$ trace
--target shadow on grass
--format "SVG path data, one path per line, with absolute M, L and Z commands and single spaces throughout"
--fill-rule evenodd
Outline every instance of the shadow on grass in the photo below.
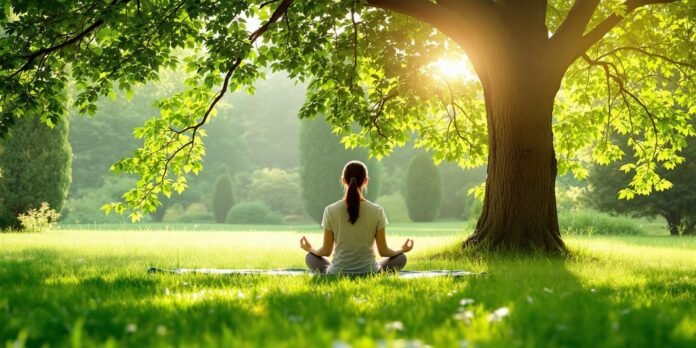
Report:
M 696 308 L 696 284 L 686 271 L 672 269 L 668 274 L 649 267 L 627 270 L 635 277 L 650 280 L 629 286 L 620 286 L 611 284 L 612 265 L 608 265 L 603 276 L 609 278 L 609 285 L 591 287 L 589 279 L 580 278 L 576 271 L 584 265 L 605 261 L 596 256 L 580 252 L 554 256 L 539 253 L 483 252 L 462 249 L 457 244 L 442 249 L 430 255 L 422 257 L 421 262 L 439 262 L 448 260 L 452 263 L 482 265 L 488 273 L 487 277 L 471 281 L 463 295 L 481 303 L 487 308 L 506 307 L 511 313 L 506 320 L 508 333 L 492 337 L 487 343 L 496 346 L 563 346 L 570 347 L 593 346 L 625 346 L 640 347 L 657 346 L 688 347 L 696 345 L 696 317 L 692 314 Z M 644 246 L 644 241 L 633 241 L 636 246 Z
M 336 277 L 226 277 L 202 275 L 148 275 L 142 266 L 148 259 L 110 256 L 79 262 L 54 250 L 33 249 L 0 257 L 0 323 L 0 343 L 15 339 L 23 331 L 27 333 L 26 346 L 69 345 L 82 320 L 81 339 L 84 345 L 101 344 L 110 340 L 123 346 L 180 345 L 219 346 L 331 346 L 335 340 L 376 344 L 383 339 L 417 339 L 435 346 L 451 346 L 467 341 L 483 346 L 585 347 L 591 346 L 691 346 L 695 340 L 696 324 L 694 299 L 696 287 L 687 280 L 656 277 L 634 288 L 612 286 L 592 287 L 572 270 L 583 255 L 560 257 L 498 253 L 486 254 L 447 250 L 409 260 L 416 269 L 422 264 L 474 265 L 484 268 L 490 276 L 470 278 L 403 279 L 381 274 L 358 278 Z M 501 308 L 508 308 L 509 315 L 498 318 L 491 315 Z M 473 313 L 473 318 L 457 315 L 469 310 Z

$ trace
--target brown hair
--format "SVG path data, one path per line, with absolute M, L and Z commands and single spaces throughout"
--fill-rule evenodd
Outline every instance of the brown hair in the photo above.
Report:
M 359 209 L 362 196 L 361 188 L 367 179 L 368 177 L 368 173 L 366 165 L 359 161 L 350 161 L 345 166 L 343 170 L 343 179 L 347 186 L 345 197 L 350 223 L 354 224 L 357 220 L 359 216 Z

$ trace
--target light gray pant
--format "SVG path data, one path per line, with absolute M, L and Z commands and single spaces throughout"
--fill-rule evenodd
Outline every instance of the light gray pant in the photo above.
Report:
M 387 271 L 399 271 L 404 268 L 407 262 L 406 255 L 402 253 L 393 257 L 384 258 L 378 262 L 380 272 Z M 307 266 L 311 271 L 319 273 L 326 273 L 327 269 L 330 264 L 329 258 L 321 257 L 311 253 L 307 253 L 305 260 Z

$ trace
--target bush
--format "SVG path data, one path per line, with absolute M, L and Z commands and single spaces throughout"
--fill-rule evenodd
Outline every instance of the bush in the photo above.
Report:
M 282 217 L 277 213 L 271 210 L 267 205 L 260 201 L 255 201 L 251 202 L 246 202 L 235 205 L 230 209 L 225 222 L 229 224 L 282 224 Z
M 207 208 L 204 204 L 200 203 L 194 203 L 189 205 L 183 213 L 177 220 L 179 222 L 191 223 L 192 222 L 214 222 L 215 218 L 213 214 L 209 212 Z
M 607 214 L 593 211 L 585 211 L 581 212 L 566 212 L 559 214 L 559 223 L 562 234 L 571 235 L 639 235 L 646 234 L 646 231 L 642 228 L 632 219 L 628 217 L 616 216 L 611 216 Z
M 578 186 L 564 186 L 556 185 L 556 195 L 557 209 L 558 213 L 565 212 L 581 211 L 586 209 L 585 203 L 583 198 L 587 195 L 587 188 Z
M 430 156 L 426 153 L 422 153 L 415 156 L 410 163 L 407 176 L 406 189 L 406 204 L 408 211 L 409 218 L 415 222 L 429 222 L 434 220 L 438 215 L 442 200 L 442 186 L 440 172 L 433 162 Z
M 263 168 L 252 173 L 250 183 L 247 190 L 246 195 L 249 201 L 258 200 L 263 202 L 269 206 L 272 210 L 277 211 L 285 215 L 303 215 L 300 191 L 299 175 L 295 172 L 289 172 L 282 169 L 274 168 Z
M 53 228 L 60 217 L 60 214 L 53 209 L 52 210 L 47 202 L 42 202 L 40 207 L 30 209 L 25 213 L 18 216 L 22 230 L 26 232 L 34 232 L 32 233 L 48 231 Z
M 158 209 L 162 209 L 164 212 L 161 219 L 157 220 L 153 218 L 152 222 L 164 222 L 171 223 L 179 221 L 180 217 L 184 215 L 185 211 L 184 207 L 181 203 L 172 204 L 167 206 L 165 210 L 163 207 L 158 207 Z
M 0 180 L 0 228 L 17 228 L 21 225 L 17 217 L 31 208 L 39 207 L 43 202 L 47 202 L 53 209 L 60 212 L 63 208 L 71 181 L 71 171 L 72 153 L 68 138 L 68 122 L 67 117 L 63 117 L 57 121 L 56 125 L 52 128 L 43 123 L 38 115 L 32 117 L 28 115 L 16 120 L 16 123 L 0 144 L 0 164 L 3 176 Z
M 232 186 L 232 181 L 228 175 L 223 175 L 217 180 L 213 194 L 212 206 L 214 215 L 216 222 L 221 223 L 225 222 L 229 211 L 235 204 L 236 199 L 235 198 Z
M 372 201 L 376 200 L 379 192 L 380 182 L 380 168 L 377 161 L 368 159 L 367 150 L 363 149 L 346 150 L 339 137 L 331 132 L 331 128 L 325 120 L 318 118 L 314 120 L 303 120 L 300 135 L 300 176 L 302 200 L 305 210 L 310 217 L 317 222 L 321 221 L 325 206 L 340 200 L 343 195 L 343 187 L 340 181 L 342 170 L 346 163 L 351 160 L 358 160 L 364 162 L 368 167 L 369 183 L 366 198 Z

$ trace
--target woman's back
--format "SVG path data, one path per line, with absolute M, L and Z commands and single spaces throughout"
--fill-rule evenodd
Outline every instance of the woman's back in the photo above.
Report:
M 367 200 L 360 200 L 359 217 L 352 225 L 349 219 L 349 215 L 345 201 L 341 200 L 326 207 L 323 218 L 322 227 L 333 232 L 335 244 L 335 251 L 331 265 L 327 271 L 329 273 L 359 273 L 374 272 L 378 270 L 373 247 L 376 231 L 385 227 L 387 223 L 386 216 L 382 207 Z

